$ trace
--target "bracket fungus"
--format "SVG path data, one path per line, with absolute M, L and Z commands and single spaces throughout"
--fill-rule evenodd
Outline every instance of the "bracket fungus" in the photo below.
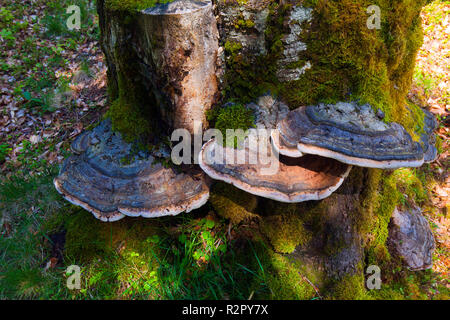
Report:
M 351 166 L 334 160 L 312 155 L 299 158 L 293 158 L 283 157 L 279 159 L 271 152 L 269 143 L 266 144 L 270 164 L 264 164 L 260 157 L 262 152 L 253 148 L 246 146 L 241 150 L 228 147 L 224 147 L 212 139 L 203 146 L 199 156 L 200 166 L 211 178 L 229 183 L 240 189 L 255 195 L 282 202 L 291 203 L 313 200 L 320 200 L 327 197 L 337 190 L 350 172 Z M 247 160 L 245 164 L 234 163 L 233 159 L 238 158 L 239 151 L 244 151 L 245 159 L 260 159 L 253 164 Z M 215 161 L 217 154 L 223 154 L 225 161 Z
M 119 220 L 125 216 L 142 217 L 150 218 L 171 215 L 176 215 L 184 211 L 189 212 L 200 207 L 207 202 L 209 195 L 209 188 L 206 183 L 204 174 L 191 169 L 185 173 L 176 171 L 172 168 L 165 168 L 159 160 L 148 152 L 136 150 L 136 145 L 125 143 L 119 133 L 112 132 L 110 121 L 105 121 L 89 132 L 85 132 L 74 141 L 72 148 L 75 154 L 67 159 L 62 167 L 59 175 L 54 181 L 55 187 L 63 196 L 67 200 L 74 204 L 82 207 L 93 214 L 98 219 L 111 222 Z
M 340 102 L 334 105 L 322 104 L 299 108 L 290 112 L 287 117 L 278 123 L 277 128 L 280 138 L 281 144 L 274 143 L 281 153 L 292 154 L 295 145 L 300 153 L 313 154 L 335 159 L 348 164 L 364 167 L 392 169 L 403 167 L 417 167 L 422 165 L 424 161 L 423 149 L 418 142 L 414 142 L 411 137 L 402 126 L 396 123 L 387 124 L 380 120 L 368 104 L 358 106 L 356 102 L 346 103 Z
M 282 103 L 275 100 L 269 96 L 264 96 L 259 99 L 258 103 L 247 106 L 255 112 L 255 119 L 258 129 L 250 129 L 248 134 L 238 148 L 227 147 L 213 139 L 204 144 L 199 155 L 199 165 L 211 178 L 229 183 L 245 191 L 255 195 L 283 202 L 292 203 L 313 200 L 320 200 L 326 198 L 338 189 L 351 170 L 351 166 L 334 160 L 312 155 L 299 158 L 281 156 L 273 149 L 270 143 L 270 133 L 278 120 L 284 118 L 288 112 Z
M 273 130 L 271 134 L 271 139 L 273 147 L 279 154 L 289 157 L 298 158 L 303 156 L 303 153 L 299 151 L 296 144 L 292 145 L 288 145 L 280 135 L 279 131 L 275 130 Z

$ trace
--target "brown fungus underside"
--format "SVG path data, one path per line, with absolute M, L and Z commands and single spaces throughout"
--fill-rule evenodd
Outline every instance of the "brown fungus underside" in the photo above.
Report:
M 320 200 L 326 198 L 340 186 L 352 167 L 334 160 L 310 155 L 300 158 L 276 157 L 272 151 L 269 142 L 260 141 L 256 150 L 248 145 L 248 140 L 241 150 L 220 145 L 213 139 L 206 143 L 203 147 L 199 157 L 200 166 L 211 178 L 229 183 L 245 191 L 258 196 L 284 202 L 292 203 L 313 200 Z M 262 158 L 263 154 L 268 158 Z M 261 150 L 261 145 L 265 146 Z

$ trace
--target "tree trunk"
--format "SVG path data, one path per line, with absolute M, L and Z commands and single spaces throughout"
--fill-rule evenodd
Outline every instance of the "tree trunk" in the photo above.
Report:
M 108 66 L 108 83 L 111 99 L 135 105 L 140 116 L 148 116 L 148 122 L 163 123 L 165 134 L 176 128 L 187 128 L 192 133 L 194 120 L 203 122 L 206 128 L 206 110 L 231 100 L 248 103 L 269 92 L 293 109 L 310 104 L 354 100 L 370 103 L 375 109 L 384 112 L 386 122 L 394 121 L 403 125 L 413 138 L 418 139 L 417 127 L 422 128 L 420 108 L 407 107 L 406 97 L 412 78 L 416 53 L 422 42 L 420 11 L 426 1 L 375 1 L 361 0 L 329 1 L 215 0 L 212 7 L 207 0 L 200 9 L 182 10 L 174 14 L 158 12 L 151 8 L 145 11 L 111 8 L 106 0 L 98 0 L 98 9 L 100 17 L 101 43 Z M 284 254 L 279 256 L 293 265 L 300 274 L 315 283 L 319 290 L 332 290 L 334 298 L 350 298 L 365 297 L 364 269 L 373 264 L 382 268 L 383 281 L 398 262 L 388 251 L 387 242 L 389 221 L 393 211 L 408 194 L 407 202 L 420 202 L 417 176 L 405 182 L 397 172 L 355 167 L 341 187 L 327 199 L 288 205 L 246 194 L 222 183 L 213 186 L 210 202 L 216 213 L 236 223 L 257 217 L 257 233 L 270 244 L 270 250 Z M 375 3 L 380 11 L 380 29 L 369 27 L 374 12 L 366 10 Z M 192 6 L 195 1 L 180 1 L 184 6 Z M 109 111 L 120 115 L 118 107 Z M 125 124 L 117 123 L 119 130 Z

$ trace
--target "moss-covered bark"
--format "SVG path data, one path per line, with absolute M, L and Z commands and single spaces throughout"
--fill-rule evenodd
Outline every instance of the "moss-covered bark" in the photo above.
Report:
M 220 43 L 224 50 L 224 72 L 221 79 L 222 101 L 249 102 L 269 90 L 294 109 L 303 105 L 350 100 L 358 100 L 384 112 L 386 121 L 400 122 L 417 141 L 423 128 L 423 114 L 421 109 L 407 103 L 406 94 L 411 83 L 416 53 L 422 42 L 420 11 L 426 0 L 353 0 L 331 1 L 322 0 L 260 1 L 216 0 Z M 261 259 L 250 263 L 267 270 L 265 277 L 276 298 L 312 298 L 318 293 L 305 279 L 312 281 L 326 298 L 352 299 L 357 298 L 398 298 L 395 284 L 406 280 L 393 275 L 402 265 L 391 256 L 386 243 L 390 218 L 395 207 L 405 205 L 410 201 L 420 203 L 426 196 L 420 179 L 414 169 L 401 169 L 393 172 L 370 169 L 354 168 L 342 187 L 330 197 L 321 201 L 289 205 L 255 197 L 222 183 L 213 186 L 210 200 L 212 211 L 238 226 L 250 220 L 257 221 L 252 237 L 264 240 L 266 246 L 256 247 Z M 145 79 L 136 76 L 132 53 L 124 40 L 135 31 L 130 13 L 112 11 L 103 7 L 104 1 L 98 1 L 99 7 L 103 46 L 107 58 L 110 96 L 115 101 L 110 113 L 116 128 L 132 136 L 146 132 L 150 125 L 135 119 L 149 119 L 151 107 L 148 101 L 157 101 L 142 84 Z M 292 32 L 292 12 L 299 7 L 304 8 L 296 14 L 310 14 L 310 18 L 302 20 L 297 40 L 305 45 L 305 49 L 299 48 L 295 61 L 286 59 L 287 36 Z M 382 291 L 366 291 L 364 274 L 366 267 L 373 264 L 381 266 L 386 285 Z M 366 10 L 371 5 L 378 5 L 381 10 L 381 29 L 368 29 L 366 23 L 370 15 Z M 289 80 L 279 74 L 280 67 L 287 73 L 293 69 L 295 77 Z
M 239 15 L 230 23 L 230 17 L 219 22 L 223 35 L 221 40 L 225 49 L 226 72 L 224 78 L 224 93 L 226 98 L 247 102 L 269 90 L 278 95 L 293 109 L 303 105 L 327 102 L 358 100 L 362 103 L 370 103 L 376 110 L 381 109 L 385 114 L 385 120 L 389 122 L 394 121 L 402 124 L 418 142 L 419 136 L 415 133 L 423 131 L 422 110 L 407 107 L 406 96 L 411 83 L 416 53 L 422 43 L 422 33 L 420 11 L 427 1 L 404 0 L 400 1 L 379 0 L 375 1 L 361 0 L 337 1 L 315 0 L 301 1 L 262 1 L 257 6 L 253 0 L 243 5 L 237 1 L 218 1 L 219 14 L 231 12 L 230 7 L 244 7 L 244 13 L 251 17 L 261 15 L 266 9 L 268 16 L 262 32 L 254 27 L 241 27 Z M 305 49 L 298 49 L 298 58 L 291 60 L 285 58 L 286 40 L 296 22 L 291 20 L 296 8 L 303 8 L 310 18 L 301 22 L 301 33 L 295 41 L 304 43 Z M 370 5 L 377 5 L 381 11 L 381 29 L 369 29 L 366 24 L 371 15 L 366 11 Z M 287 73 L 300 68 L 306 70 L 297 78 L 287 81 L 276 74 L 282 69 Z M 251 35 L 257 36 L 263 32 L 264 50 L 254 51 Z
M 115 11 L 110 9 L 105 1 L 96 1 L 99 15 L 100 43 L 105 56 L 108 68 L 107 75 L 109 100 L 112 104 L 106 116 L 111 118 L 114 130 L 121 132 L 128 141 L 143 138 L 147 139 L 153 134 L 161 132 L 161 125 L 156 125 L 159 111 L 155 107 L 155 97 L 149 88 L 147 79 L 139 71 L 141 62 L 127 40 L 138 32 L 133 12 L 125 11 Z

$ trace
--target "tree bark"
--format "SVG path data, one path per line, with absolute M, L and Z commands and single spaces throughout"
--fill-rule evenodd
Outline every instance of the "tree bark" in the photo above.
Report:
M 421 44 L 421 32 L 420 10 L 426 1 L 395 1 L 395 5 L 390 9 L 394 1 L 378 1 L 382 13 L 380 30 L 367 28 L 369 1 L 290 1 L 250 0 L 245 2 L 217 0 L 200 10 L 177 15 L 151 14 L 143 12 L 123 12 L 108 9 L 104 0 L 98 0 L 98 9 L 100 17 L 101 43 L 107 60 L 109 86 L 112 100 L 120 96 L 121 87 L 120 77 L 134 75 L 134 81 L 141 83 L 146 89 L 133 91 L 131 87 L 126 87 L 127 95 L 135 97 L 149 108 L 157 108 L 157 117 L 171 129 L 186 128 L 193 132 L 193 120 L 206 122 L 205 111 L 215 105 L 234 99 L 247 104 L 269 90 L 292 109 L 304 105 L 327 101 L 342 101 L 352 99 L 368 102 L 386 114 L 386 121 L 400 122 L 413 137 L 415 127 L 424 125 L 414 121 L 416 112 L 406 108 L 406 94 L 412 79 L 415 55 Z M 354 168 L 345 182 L 334 194 L 325 200 L 289 206 L 262 198 L 257 198 L 258 206 L 252 211 L 264 221 L 292 209 L 311 237 L 286 257 L 321 274 L 321 288 L 336 285 L 329 279 L 359 279 L 358 288 L 364 288 L 364 268 L 371 263 L 391 267 L 386 244 L 389 220 L 396 206 L 400 205 L 395 186 L 400 183 L 393 178 L 392 172 L 361 168 Z M 222 190 L 213 198 L 224 197 L 234 205 L 242 202 L 233 195 Z M 224 208 L 215 199 L 212 203 L 218 213 Z M 260 231 L 271 244 L 275 243 L 267 231 Z M 138 62 L 129 65 L 130 56 Z

